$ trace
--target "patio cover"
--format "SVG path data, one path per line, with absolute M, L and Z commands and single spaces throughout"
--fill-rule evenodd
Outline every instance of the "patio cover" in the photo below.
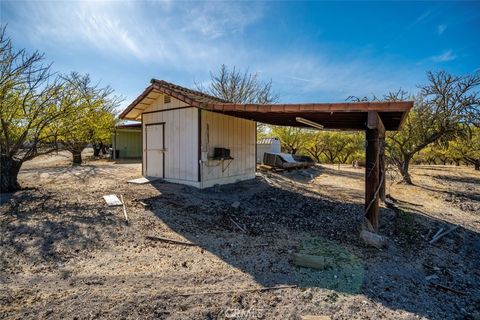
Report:
M 326 129 L 363 130 L 367 127 L 367 116 L 369 111 L 377 112 L 386 130 L 398 130 L 413 105 L 413 101 L 391 102 L 357 102 L 323 103 L 279 104 L 238 104 L 230 103 L 224 100 L 161 80 L 152 79 L 150 86 L 121 113 L 120 118 L 140 121 L 142 112 L 156 99 L 162 94 L 167 94 L 184 102 L 191 106 L 236 117 L 242 118 L 273 125 L 290 126 L 312 128 L 299 122 L 295 118 L 300 117 L 318 123 Z

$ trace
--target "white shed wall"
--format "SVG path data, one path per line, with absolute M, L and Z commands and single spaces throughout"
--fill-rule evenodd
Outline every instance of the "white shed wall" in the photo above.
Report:
M 145 159 L 146 159 L 145 152 L 146 147 L 145 142 L 145 127 L 147 124 L 160 123 L 165 123 L 165 162 L 164 179 L 168 181 L 181 183 L 199 186 L 198 177 L 198 109 L 193 106 L 188 108 L 184 108 L 152 113 L 143 114 L 143 129 L 144 175 L 146 166 Z M 162 104 L 155 106 L 161 110 Z
M 201 110 L 201 156 L 200 169 L 201 181 L 198 181 L 199 165 L 198 159 L 199 127 L 199 109 L 188 105 L 172 97 L 170 103 L 164 104 L 164 95 L 159 95 L 144 112 L 142 116 L 143 140 L 143 161 L 144 175 L 146 171 L 146 125 L 157 123 L 165 123 L 165 162 L 164 179 L 171 182 L 186 184 L 202 188 L 210 187 L 216 184 L 224 184 L 254 178 L 256 163 L 255 155 L 256 147 L 256 122 L 203 110 Z M 233 160 L 214 160 L 210 159 L 213 155 L 215 146 L 230 149 Z
M 208 187 L 219 184 L 231 183 L 242 180 L 251 179 L 255 177 L 255 173 L 256 161 L 255 157 L 256 139 L 256 122 L 203 110 L 201 112 L 201 121 L 202 135 L 201 139 L 202 163 L 201 169 L 202 183 L 202 187 Z M 234 160 L 209 160 L 213 155 L 215 147 L 228 148 Z
M 143 111 L 143 113 L 148 112 L 161 110 L 168 109 L 184 107 L 188 106 L 189 105 L 179 100 L 172 97 L 171 96 L 170 103 L 164 103 L 165 94 L 160 94 L 156 99 L 152 101 L 150 105 Z

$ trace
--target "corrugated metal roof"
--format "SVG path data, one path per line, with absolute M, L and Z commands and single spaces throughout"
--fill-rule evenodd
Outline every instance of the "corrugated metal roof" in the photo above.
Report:
M 280 141 L 279 138 L 274 137 L 272 138 L 265 138 L 261 139 L 256 143 L 259 144 L 271 144 L 275 142 L 279 142 Z

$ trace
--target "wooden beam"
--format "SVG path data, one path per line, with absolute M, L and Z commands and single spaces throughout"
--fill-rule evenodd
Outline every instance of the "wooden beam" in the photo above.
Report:
M 211 103 L 204 106 L 208 109 L 228 112 L 229 111 L 243 111 L 271 113 L 275 113 L 322 112 L 402 112 L 407 113 L 413 105 L 413 102 L 405 101 L 400 102 L 356 102 L 334 103 L 316 103 L 294 104 L 246 104 L 224 103 Z
M 379 201 L 380 195 L 384 186 L 385 179 L 384 172 L 384 157 L 382 149 L 383 149 L 385 134 L 385 128 L 377 112 L 373 111 L 369 111 L 368 113 L 366 133 L 366 161 L 365 184 L 365 213 L 366 217 L 375 229 L 378 230 L 379 220 Z
M 381 184 L 379 194 L 380 199 L 384 202 L 385 202 L 386 194 L 386 181 L 385 160 L 385 139 L 380 139 L 379 144 L 380 142 L 379 167 L 379 171 L 380 169 L 379 175 L 379 179 Z
M 385 201 L 385 186 L 386 182 L 385 169 L 385 128 L 383 123 L 380 117 L 377 112 L 370 111 L 368 114 L 368 121 L 367 126 L 372 128 L 376 128 L 378 130 L 379 148 L 379 181 L 380 185 L 379 196 L 382 201 Z
M 378 221 L 379 203 L 378 198 L 375 194 L 379 183 L 379 152 L 378 129 L 374 129 L 366 128 L 366 158 L 365 181 L 365 215 L 375 229 L 378 229 Z
M 385 128 L 383 123 L 381 119 L 376 111 L 369 111 L 368 113 L 367 124 L 367 128 L 372 129 L 378 129 L 383 138 L 385 137 Z

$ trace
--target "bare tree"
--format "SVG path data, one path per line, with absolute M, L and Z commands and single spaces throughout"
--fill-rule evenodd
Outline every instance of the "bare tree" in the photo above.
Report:
M 19 189 L 17 178 L 18 173 L 23 162 L 49 150 L 39 151 L 38 145 L 52 137 L 45 130 L 49 124 L 63 114 L 65 110 L 56 108 L 56 101 L 62 97 L 61 82 L 53 76 L 50 70 L 50 65 L 43 63 L 43 55 L 37 52 L 29 54 L 24 50 L 16 51 L 13 47 L 11 40 L 6 34 L 6 27 L 1 27 L 0 32 L 0 153 L 0 192 L 7 192 Z
M 257 73 L 249 73 L 248 69 L 244 71 L 237 70 L 235 66 L 231 70 L 223 64 L 216 73 L 210 72 L 210 84 L 206 86 L 196 83 L 195 86 L 198 91 L 220 98 L 228 102 L 246 104 L 250 103 L 261 104 L 266 104 L 278 102 L 278 95 L 272 91 L 272 80 L 266 81 L 260 80 Z M 257 132 L 262 133 L 266 132 L 267 125 L 261 123 L 257 123 Z
M 480 96 L 477 88 L 480 84 L 480 73 L 462 76 L 455 76 L 444 71 L 427 73 L 428 83 L 419 87 L 421 91 L 414 97 L 409 97 L 407 92 L 400 90 L 388 94 L 381 99 L 385 101 L 398 101 L 413 99 L 415 103 L 404 124 L 402 130 L 388 133 L 387 138 L 386 153 L 387 159 L 397 167 L 405 183 L 412 184 L 411 177 L 409 171 L 411 161 L 416 154 L 433 143 L 442 143 L 452 139 L 456 136 L 461 136 L 467 134 L 469 122 L 477 125 L 480 109 Z M 352 99 L 358 101 L 379 100 L 375 95 L 371 100 L 367 97 Z
M 223 64 L 216 73 L 210 73 L 211 80 L 210 84 L 206 87 L 200 84 L 196 84 L 196 88 L 197 90 L 225 100 L 232 103 L 251 103 L 266 104 L 275 102 L 278 100 L 278 96 L 272 91 L 272 80 L 265 82 L 260 80 L 257 73 L 249 73 L 248 70 L 242 72 L 234 67 L 230 70 Z
M 63 78 L 52 73 L 50 64 L 45 64 L 43 55 L 37 52 L 30 54 L 23 50 L 15 51 L 11 40 L 6 34 L 6 30 L 3 26 L 0 30 L 0 186 L 0 192 L 11 192 L 20 189 L 17 177 L 23 163 L 39 155 L 48 153 L 57 150 L 57 143 L 59 139 L 66 137 L 68 132 L 72 132 L 71 123 L 72 119 L 76 119 L 81 106 L 92 106 L 88 102 L 91 97 L 79 94 L 79 85 L 71 85 Z
M 466 135 L 468 128 L 468 123 L 473 119 L 473 115 L 480 113 L 480 98 L 477 89 L 480 84 L 480 73 L 463 76 L 455 76 L 443 71 L 434 73 L 427 72 L 428 84 L 421 86 L 419 95 L 415 98 L 415 105 L 408 117 L 402 130 L 388 134 L 387 157 L 397 166 L 405 183 L 412 184 L 409 168 L 413 156 L 420 151 L 433 143 L 441 143 L 449 140 L 456 136 Z

